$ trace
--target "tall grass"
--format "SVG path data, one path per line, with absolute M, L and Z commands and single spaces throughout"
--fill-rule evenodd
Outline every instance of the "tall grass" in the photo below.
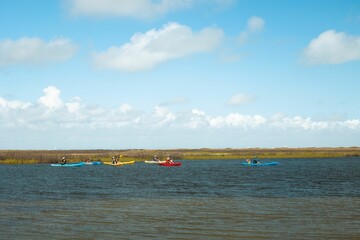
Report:
M 270 158 L 320 158 L 343 157 L 360 156 L 360 147 L 350 147 L 348 148 L 285 148 L 263 149 L 258 148 L 238 149 L 224 148 L 226 149 L 211 149 L 207 148 L 199 149 L 177 149 L 155 150 L 140 149 L 122 150 L 0 150 L 0 163 L 9 164 L 49 163 L 61 162 L 62 157 L 66 157 L 69 162 L 80 162 L 89 159 L 93 161 L 110 161 L 114 155 L 119 161 L 138 161 L 151 160 L 154 155 L 163 160 L 169 155 L 174 159 L 194 160 L 221 159 L 244 159 L 256 156 L 263 159 Z
M 38 163 L 38 161 L 34 159 L 6 159 L 1 161 L 0 162 L 2 164 L 34 164 Z

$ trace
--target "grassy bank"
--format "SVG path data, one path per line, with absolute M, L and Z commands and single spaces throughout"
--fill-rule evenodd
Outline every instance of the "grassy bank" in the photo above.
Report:
M 122 155 L 120 161 L 128 161 L 132 160 L 139 161 L 150 160 L 155 154 L 161 159 L 165 159 L 169 154 L 173 159 L 196 160 L 227 159 L 244 159 L 256 156 L 263 159 L 282 158 L 322 158 L 345 157 L 360 156 L 360 147 L 351 147 L 349 148 L 280 148 L 264 149 L 258 148 L 236 149 L 229 148 L 223 149 L 210 149 L 206 148 L 200 149 L 177 149 L 155 150 L 138 149 L 124 150 L 0 150 L 0 164 L 19 164 L 42 163 L 53 163 L 60 162 L 63 156 L 68 158 L 70 162 L 75 162 L 84 161 L 88 159 L 95 161 L 110 161 L 114 155 L 118 158 Z
M 34 164 L 38 163 L 38 161 L 34 159 L 5 159 L 0 161 L 1 164 Z

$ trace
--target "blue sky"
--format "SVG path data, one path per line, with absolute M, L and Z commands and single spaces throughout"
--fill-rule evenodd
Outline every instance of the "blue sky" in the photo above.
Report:
M 176 148 L 319 147 L 337 147 L 360 146 L 360 2 L 356 0 L 307 0 L 303 1 L 287 0 L 156 0 L 63 0 L 41 1 L 12 0 L 0 2 L 0 149 L 124 149 L 135 148 L 158 149 Z

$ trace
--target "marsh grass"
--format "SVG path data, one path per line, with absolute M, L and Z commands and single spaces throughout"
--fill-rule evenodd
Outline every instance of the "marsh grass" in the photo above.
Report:
M 5 159 L 0 162 L 2 164 L 34 164 L 38 163 L 38 161 L 34 159 Z
M 212 149 L 208 148 L 196 149 L 177 149 L 155 150 L 140 149 L 122 150 L 0 150 L 0 164 L 20 164 L 43 163 L 56 163 L 61 162 L 62 157 L 66 157 L 69 162 L 81 162 L 89 159 L 93 161 L 110 161 L 114 155 L 120 161 L 138 161 L 151 160 L 154 155 L 157 155 L 159 159 L 163 160 L 170 155 L 173 159 L 194 160 L 204 160 L 239 159 L 243 159 L 255 157 L 262 159 L 285 158 L 322 158 L 345 157 L 360 156 L 360 148 L 357 147 L 339 148 L 282 148 L 262 149 L 258 148 L 236 149 L 229 148 L 221 149 Z

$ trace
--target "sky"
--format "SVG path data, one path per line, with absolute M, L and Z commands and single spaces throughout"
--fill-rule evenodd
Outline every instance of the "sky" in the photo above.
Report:
M 360 0 L 105 0 L 54 0 L 44 1 L 0 0 L 0 149 L 161 149 L 184 148 L 256 148 L 299 147 L 343 147 L 360 146 Z

